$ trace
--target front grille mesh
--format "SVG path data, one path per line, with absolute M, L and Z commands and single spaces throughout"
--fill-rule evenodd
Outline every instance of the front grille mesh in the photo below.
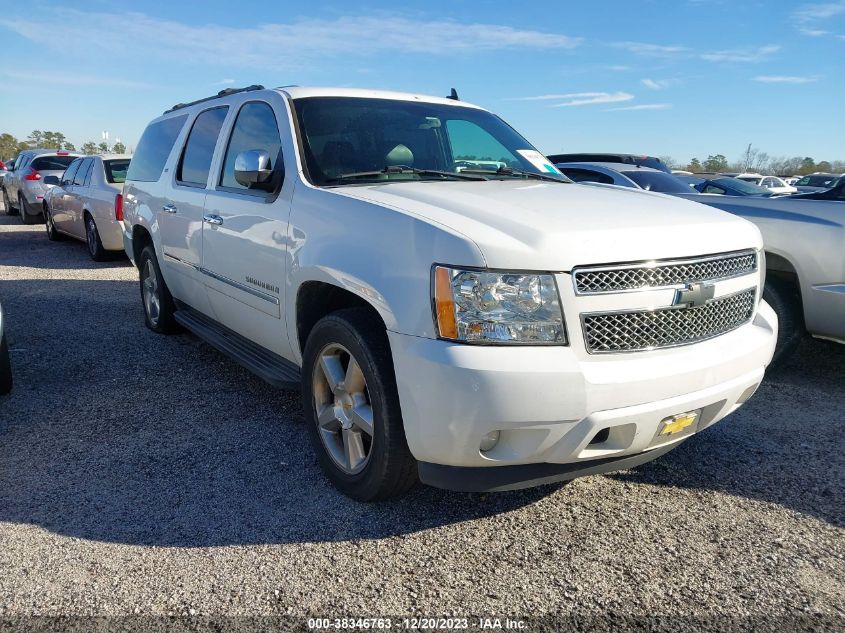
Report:
M 755 252 L 744 252 L 728 256 L 720 255 L 688 262 L 666 263 L 653 266 L 644 266 L 622 267 L 610 269 L 587 269 L 575 272 L 575 282 L 577 293 L 599 293 L 616 292 L 654 287 L 661 287 L 677 285 L 698 281 L 711 281 L 739 276 L 752 273 L 757 269 L 757 256 Z
M 688 344 L 719 336 L 742 325 L 752 319 L 757 289 L 751 288 L 732 295 L 721 297 L 701 306 L 689 308 L 670 308 L 645 311 L 585 314 L 582 319 L 587 350 L 592 353 L 630 352 Z

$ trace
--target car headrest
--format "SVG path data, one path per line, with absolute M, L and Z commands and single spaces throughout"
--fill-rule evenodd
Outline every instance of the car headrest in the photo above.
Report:
M 406 146 L 402 144 L 398 144 L 391 149 L 385 156 L 385 166 L 397 166 L 401 165 L 412 166 L 414 161 L 414 156 L 412 151 Z

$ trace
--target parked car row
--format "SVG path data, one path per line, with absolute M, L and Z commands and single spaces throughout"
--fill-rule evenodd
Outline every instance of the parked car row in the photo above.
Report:
M 762 233 L 765 246 L 767 280 L 764 296 L 777 313 L 780 325 L 776 359 L 786 358 L 806 332 L 818 337 L 845 343 L 845 261 L 841 255 L 845 242 L 845 177 L 830 182 L 831 188 L 814 193 L 779 196 L 774 191 L 750 182 L 751 176 L 734 178 L 718 175 L 675 175 L 632 164 L 594 163 L 560 163 L 556 166 L 566 175 L 578 182 L 635 188 L 681 197 L 715 207 L 747 219 L 756 224 Z

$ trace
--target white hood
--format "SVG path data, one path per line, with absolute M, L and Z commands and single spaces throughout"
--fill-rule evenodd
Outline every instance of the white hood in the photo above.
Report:
M 336 188 L 336 193 L 390 207 L 447 227 L 464 235 L 478 246 L 489 268 L 501 268 L 570 271 L 574 266 L 703 255 L 763 246 L 758 229 L 751 223 L 711 207 L 668 196 L 630 189 L 530 181 L 491 180 L 484 182 L 415 182 Z

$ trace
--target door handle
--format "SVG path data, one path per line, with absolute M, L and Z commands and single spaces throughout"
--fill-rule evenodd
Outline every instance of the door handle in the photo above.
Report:
M 162 206 L 162 211 L 168 213 L 173 214 L 177 213 L 177 208 L 175 205 L 171 204 L 167 204 Z
M 211 214 L 205 214 L 203 217 L 203 221 L 210 224 L 218 226 L 223 224 L 223 218 L 217 215 Z

